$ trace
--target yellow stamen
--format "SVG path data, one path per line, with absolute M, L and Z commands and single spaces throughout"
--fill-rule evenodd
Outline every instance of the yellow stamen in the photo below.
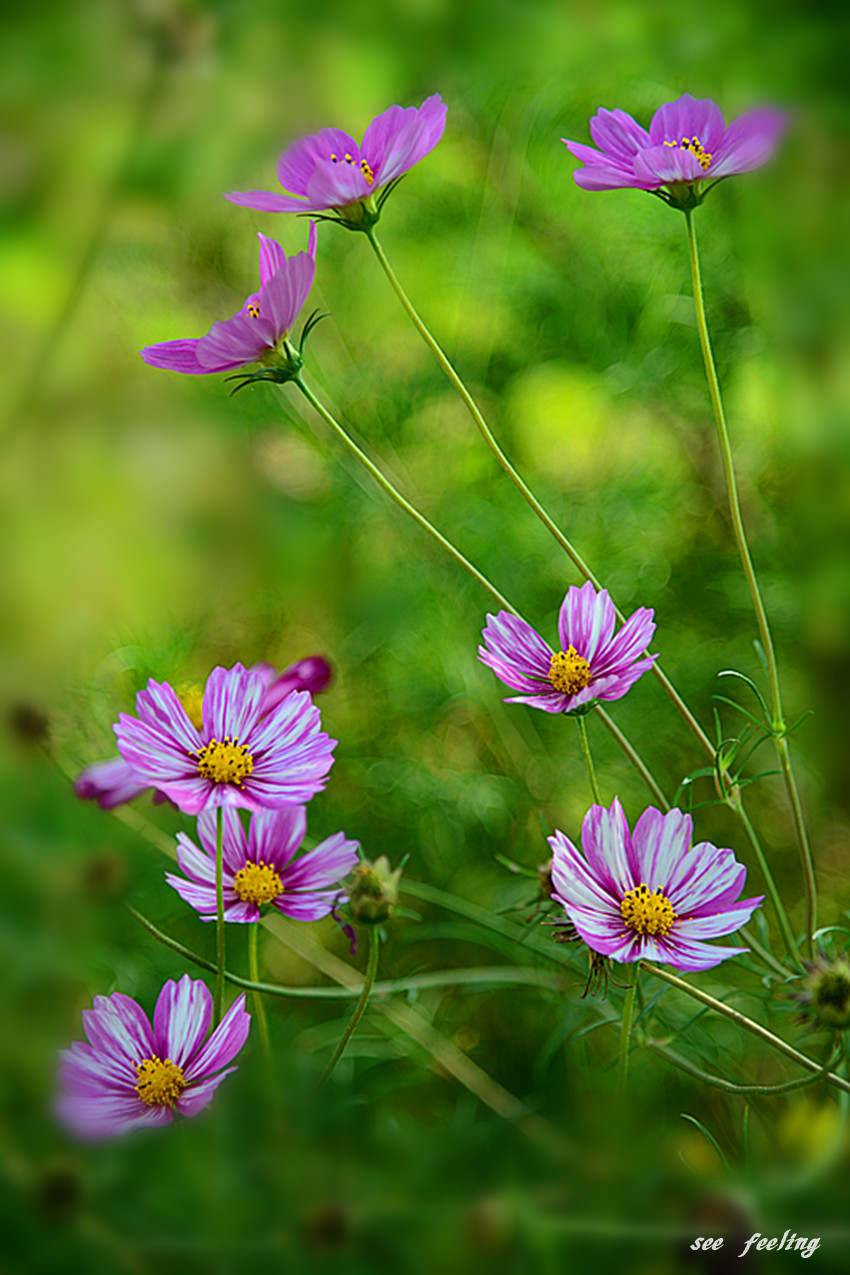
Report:
M 273 868 L 262 860 L 256 863 L 249 861 L 236 873 L 234 880 L 234 889 L 240 899 L 258 905 L 272 901 L 284 892 L 281 879 Z
M 253 759 L 246 746 L 239 744 L 238 738 L 232 740 L 226 736 L 223 741 L 213 739 L 196 753 L 198 761 L 198 773 L 203 777 L 211 780 L 215 783 L 231 783 L 241 787 L 245 777 L 250 776 L 253 770 Z
M 709 167 L 712 159 L 712 154 L 706 151 L 696 136 L 690 138 L 684 137 L 680 141 L 665 141 L 663 144 L 667 146 L 676 147 L 680 146 L 693 154 L 697 159 L 701 167 L 705 170 Z
M 138 1095 L 147 1106 L 172 1106 L 187 1084 L 182 1069 L 169 1059 L 162 1060 L 155 1055 L 136 1064 L 138 1078 L 135 1088 Z
M 346 153 L 344 159 L 345 157 L 345 162 L 351 164 L 354 162 L 352 156 L 348 153 Z
M 202 713 L 204 689 L 196 684 L 185 684 L 177 690 L 178 698 L 192 724 L 199 732 L 202 728 Z
M 361 159 L 360 167 L 368 186 L 372 184 L 374 180 L 374 174 L 372 169 L 365 159 Z
M 568 695 L 572 695 L 587 687 L 591 680 L 591 670 L 588 661 L 578 654 L 571 644 L 566 652 L 559 652 L 552 655 L 549 674 L 549 680 L 555 690 Z
M 253 318 L 257 319 L 260 315 L 260 309 L 259 305 L 255 303 L 251 303 L 246 306 L 247 313 Z
M 331 158 L 331 162 L 336 163 L 338 162 L 338 158 L 336 154 L 335 153 L 331 153 L 330 160 Z
M 668 934 L 677 916 L 669 900 L 660 889 L 650 892 L 646 884 L 642 884 L 626 893 L 620 905 L 620 913 L 627 926 L 637 933 L 643 935 L 659 935 L 663 937 Z

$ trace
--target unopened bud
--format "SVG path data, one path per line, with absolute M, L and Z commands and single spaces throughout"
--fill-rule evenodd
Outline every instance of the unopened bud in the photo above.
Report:
M 402 869 L 391 870 L 387 856 L 381 856 L 372 863 L 363 860 L 354 870 L 347 884 L 347 890 L 351 915 L 354 921 L 361 924 L 374 925 L 381 924 L 390 918 L 398 901 L 398 890 Z
M 801 1018 L 808 1021 L 813 1020 L 822 1025 L 838 1030 L 850 1027 L 850 960 L 845 952 L 831 959 L 825 952 L 819 952 L 817 961 L 806 963 L 807 974 L 801 990 L 791 994 L 801 1007 Z

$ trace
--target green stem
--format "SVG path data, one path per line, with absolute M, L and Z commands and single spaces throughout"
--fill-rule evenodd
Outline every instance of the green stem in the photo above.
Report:
M 735 540 L 755 615 L 760 640 L 766 663 L 773 718 L 773 731 L 792 814 L 800 854 L 806 893 L 806 924 L 807 946 L 810 957 L 813 951 L 813 936 L 817 923 L 817 901 L 814 868 L 799 796 L 791 764 L 782 705 L 778 671 L 772 638 L 750 553 L 743 523 L 730 439 L 710 339 L 705 308 L 694 219 L 691 209 L 685 212 L 687 228 L 690 267 L 698 332 L 723 463 L 730 512 Z
M 681 1070 L 706 1084 L 737 1094 L 754 1094 L 770 1096 L 791 1092 L 817 1083 L 828 1075 L 829 1068 L 835 1060 L 835 1056 L 816 1074 L 775 1085 L 749 1085 L 736 1083 L 707 1072 L 665 1047 L 651 1040 L 645 1040 L 643 1044 Z
M 570 559 L 584 579 L 601 589 L 602 585 L 570 541 L 563 533 L 521 477 L 500 446 L 467 388 L 450 361 L 416 310 L 394 272 L 372 228 L 366 233 L 375 255 L 404 310 L 431 351 L 451 384 L 460 397 L 494 457 L 538 518 Z M 653 666 L 653 673 L 705 752 L 714 760 L 714 747 L 672 684 L 656 662 Z M 614 607 L 621 624 L 625 622 L 625 615 Z
M 340 425 L 300 377 L 296 377 L 294 383 L 312 406 L 345 446 L 359 461 L 388 496 L 424 530 L 494 598 L 498 605 L 516 615 L 516 611 L 490 581 L 409 502 Z
M 321 402 L 300 377 L 295 377 L 294 383 L 314 409 L 346 447 L 364 467 L 387 495 L 422 528 L 493 597 L 502 608 L 521 619 L 520 614 L 484 575 L 413 506 L 371 460 Z M 659 787 L 637 752 L 601 707 L 597 705 L 595 711 L 646 783 L 653 795 L 669 808 Z
M 634 1005 L 640 966 L 640 962 L 635 962 L 629 968 L 628 975 L 629 981 L 624 1002 L 620 1036 L 619 1057 L 617 1081 L 617 1101 L 618 1107 L 622 1108 L 625 1101 L 629 1067 L 630 1037 Z
M 831 1071 L 825 1071 L 819 1063 L 803 1054 L 761 1025 L 705 992 L 663 969 L 644 961 L 643 966 L 647 971 L 732 1021 L 796 1062 L 810 1073 L 822 1075 L 823 1079 L 841 1089 L 850 1092 L 850 1083 L 843 1077 Z
M 380 944 L 377 927 L 371 925 L 368 929 L 369 937 L 369 952 L 366 972 L 361 993 L 352 1015 L 332 1056 L 317 1083 L 316 1090 L 320 1089 L 326 1082 L 335 1068 L 366 1009 L 375 981 L 378 968 Z
M 602 804 L 598 787 L 585 724 L 584 716 L 579 715 L 575 718 L 577 725 L 581 746 L 587 770 L 590 785 L 594 801 L 598 805 Z
M 216 809 L 216 847 L 215 870 L 216 910 L 216 977 L 213 1027 L 221 1021 L 223 1010 L 224 976 L 225 962 L 225 931 L 223 881 L 223 807 L 219 805 Z
M 256 1015 L 259 1032 L 264 1053 L 268 1062 L 271 1057 L 270 1039 L 266 1014 L 259 985 L 258 937 L 259 922 L 253 922 L 248 925 L 248 941 L 249 977 L 254 986 L 252 993 L 252 999 Z

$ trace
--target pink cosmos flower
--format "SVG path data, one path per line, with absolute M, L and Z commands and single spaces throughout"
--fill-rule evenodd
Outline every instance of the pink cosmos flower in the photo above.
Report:
M 100 1139 L 124 1133 L 135 1127 L 171 1124 L 175 1114 L 192 1118 L 208 1105 L 219 1083 L 236 1068 L 227 1066 L 243 1047 L 250 1027 L 250 1017 L 244 1010 L 245 995 L 240 995 L 207 1041 L 212 1014 L 212 996 L 203 982 L 184 975 L 179 982 L 166 981 L 157 1001 L 152 1025 L 136 1001 L 122 993 L 94 997 L 94 1008 L 83 1012 L 83 1024 L 89 1043 L 76 1042 L 60 1054 L 60 1079 L 65 1091 L 56 1104 L 57 1115 L 71 1132 L 82 1139 Z
M 147 689 L 137 693 L 137 718 L 122 713 L 115 728 L 120 753 L 141 781 L 161 791 L 185 813 L 194 815 L 211 806 L 240 806 L 254 810 L 302 804 L 324 788 L 336 742 L 320 730 L 320 715 L 307 692 L 292 691 L 275 709 L 263 716 L 264 678 L 238 664 L 231 669 L 215 668 L 205 686 L 200 727 L 193 722 L 170 685 L 149 680 Z
M 562 138 L 568 148 L 585 166 L 573 174 L 577 184 L 587 190 L 634 188 L 658 193 L 662 187 L 673 187 L 674 203 L 684 193 L 683 184 L 694 192 L 691 204 L 701 201 L 700 183 L 751 170 L 767 162 L 787 124 L 787 114 L 771 108 L 756 108 L 744 113 L 726 127 L 719 107 L 710 99 L 697 100 L 687 93 L 674 102 L 662 106 L 655 112 L 648 132 L 622 109 L 600 109 L 590 122 L 590 132 L 599 149 Z
M 333 887 L 357 865 L 359 843 L 347 839 L 342 832 L 336 833 L 302 856 L 294 858 L 306 832 L 306 812 L 303 806 L 277 811 L 261 811 L 253 815 L 247 836 L 237 811 L 228 808 L 223 815 L 223 884 L 226 921 L 251 922 L 259 920 L 261 904 L 271 903 L 281 912 L 297 920 L 316 921 L 346 901 L 345 892 Z M 187 879 L 168 872 L 165 879 L 207 922 L 216 918 L 215 866 L 216 846 L 216 816 L 208 810 L 197 818 L 202 851 L 184 833 L 178 835 L 178 861 Z
M 606 590 L 597 591 L 590 581 L 580 588 L 571 586 L 561 606 L 558 624 L 561 650 L 555 653 L 527 622 L 505 611 L 488 616 L 478 657 L 508 686 L 524 694 L 507 698 L 505 702 L 526 703 L 551 713 L 568 713 L 587 708 L 594 700 L 618 700 L 654 662 L 656 655 L 637 658 L 646 650 L 656 627 L 651 609 L 639 608 L 614 637 L 615 609 Z
M 405 109 L 394 105 L 375 118 L 366 129 L 361 147 L 344 131 L 331 127 L 323 128 L 319 133 L 301 138 L 282 154 L 277 165 L 277 175 L 281 186 L 291 194 L 281 195 L 265 191 L 231 192 L 225 196 L 232 202 L 262 211 L 299 213 L 341 209 L 366 201 L 374 201 L 374 197 L 412 167 L 435 147 L 443 134 L 447 109 L 438 93 L 424 100 L 422 107 Z M 378 196 L 377 207 L 384 201 Z
M 702 941 L 734 932 L 747 922 L 764 897 L 739 900 L 747 872 L 735 859 L 733 851 L 704 842 L 691 848 L 692 818 L 675 808 L 665 815 L 653 807 L 644 810 L 631 835 L 621 806 L 616 797 L 609 810 L 594 804 L 586 814 L 582 828 L 582 854 L 560 830 L 549 839 L 553 852 L 553 897 L 563 905 L 575 929 L 592 950 L 622 963 L 653 959 L 686 971 L 707 969 L 732 956 L 747 952 L 747 948 L 713 946 Z
M 288 259 L 279 244 L 260 233 L 259 263 L 261 285 L 259 292 L 248 297 L 239 312 L 231 318 L 214 324 L 206 336 L 165 342 L 144 348 L 140 353 L 148 365 L 188 374 L 205 374 L 234 370 L 254 362 L 271 364 L 280 358 L 287 361 L 279 348 L 288 336 L 312 285 L 315 273 L 316 227 L 311 222 L 307 251 Z
M 80 799 L 96 801 L 102 810 L 110 810 L 133 799 L 149 789 L 149 784 L 139 779 L 132 767 L 120 756 L 95 763 L 80 772 L 74 782 L 74 791 Z M 323 656 L 315 655 L 299 660 L 278 673 L 274 666 L 266 662 L 251 665 L 250 671 L 259 674 L 264 680 L 265 690 L 261 708 L 261 716 L 268 714 L 293 690 L 303 690 L 315 695 L 326 688 L 334 673 L 330 664 Z M 176 692 L 190 720 L 199 731 L 202 727 L 203 688 L 185 685 Z M 154 790 L 154 802 L 161 802 L 168 799 L 161 793 Z

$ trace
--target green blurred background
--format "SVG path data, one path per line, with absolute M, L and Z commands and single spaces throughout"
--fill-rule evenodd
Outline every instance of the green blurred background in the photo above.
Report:
M 847 1114 L 821 1089 L 746 1107 L 640 1051 L 633 1060 L 633 1112 L 618 1126 L 609 1111 L 619 998 L 581 1001 L 582 960 L 544 937 L 523 945 L 410 895 L 421 920 L 394 920 L 383 955 L 386 976 L 512 962 L 563 976 L 561 988 L 429 989 L 407 999 L 415 1031 L 375 1009 L 320 1099 L 309 1092 L 343 1025 L 349 1003 L 294 1001 L 271 1005 L 277 1099 L 269 1096 L 255 1040 L 209 1114 L 181 1128 L 83 1150 L 68 1143 L 49 1118 L 56 1050 L 81 1035 L 79 1014 L 95 993 L 122 989 L 151 1009 L 160 984 L 186 967 L 125 918 L 123 895 L 184 942 L 209 954 L 213 936 L 161 881 L 165 858 L 137 828 L 75 801 L 65 775 L 114 751 L 111 724 L 148 677 L 201 681 L 213 665 L 328 654 L 337 678 L 321 701 L 326 728 L 340 741 L 328 789 L 309 810 L 315 838 L 343 828 L 371 855 L 408 856 L 408 876 L 525 924 L 536 887 L 495 861 L 499 853 L 533 869 L 546 855 L 543 826 L 576 835 L 589 798 L 572 723 L 501 702 L 502 688 L 474 654 L 489 600 L 378 494 L 293 394 L 259 387 L 229 399 L 221 377 L 185 378 L 145 367 L 136 351 L 147 343 L 203 333 L 256 287 L 256 229 L 299 251 L 306 223 L 234 207 L 223 190 L 276 187 L 273 163 L 288 140 L 332 122 L 360 137 L 374 113 L 440 91 L 450 107 L 444 140 L 391 197 L 380 230 L 391 261 L 523 472 L 625 610 L 654 606 L 664 667 L 707 725 L 721 667 L 759 676 L 749 606 L 733 548 L 693 322 L 682 216 L 639 192 L 582 193 L 560 136 L 583 141 L 596 108 L 621 106 L 641 120 L 682 91 L 716 98 L 728 119 L 763 101 L 791 107 L 794 125 L 771 166 L 717 188 L 698 215 L 709 311 L 741 475 L 745 515 L 782 663 L 790 720 L 813 708 L 794 740 L 818 866 L 824 925 L 839 922 L 850 901 L 847 741 L 850 668 L 846 10 L 821 3 L 615 4 L 381 0 L 377 3 L 44 3 L 6 6 L 2 42 L 2 506 L 3 871 L 0 910 L 3 1078 L 0 1123 L 4 1271 L 410 1271 L 553 1271 L 595 1260 L 638 1271 L 703 1270 L 686 1245 L 698 1234 L 821 1234 L 820 1269 L 846 1269 Z M 359 237 L 321 224 L 315 303 L 331 313 L 311 337 L 308 366 L 318 390 L 404 489 L 548 637 L 573 570 L 498 470 Z M 656 683 L 646 678 L 613 711 L 670 793 L 702 760 Z M 801 882 L 783 795 L 770 777 L 750 789 L 750 803 L 796 924 L 802 925 Z M 701 1022 L 695 1054 L 727 1075 L 776 1083 L 794 1074 L 729 1028 Z M 590 722 L 602 787 L 636 818 L 647 796 L 609 738 Z M 818 1051 L 744 964 L 735 1004 Z M 323 981 L 314 961 L 267 937 L 264 973 L 292 984 Z M 698 812 L 697 834 L 748 855 L 727 815 L 708 805 Z M 169 838 L 187 822 L 143 799 L 138 810 Z M 348 960 L 346 941 L 331 925 L 315 927 L 323 951 Z M 663 1002 L 672 1030 L 692 1016 L 686 1004 Z M 679 1113 L 695 1115 L 717 1139 L 727 1165 L 698 1128 Z

